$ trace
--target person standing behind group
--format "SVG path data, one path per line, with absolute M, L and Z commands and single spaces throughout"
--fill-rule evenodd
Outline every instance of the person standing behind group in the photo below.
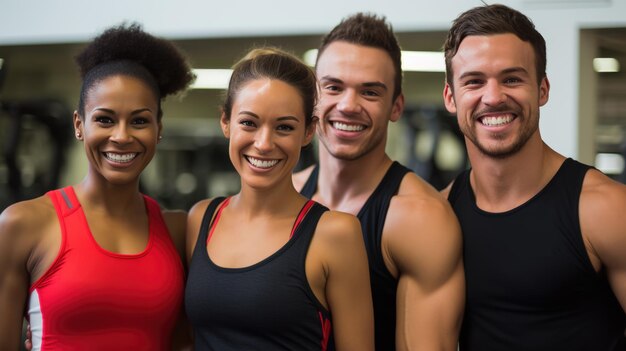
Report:
M 315 131 L 314 109 L 317 97 L 316 80 L 313 71 L 293 56 L 277 49 L 254 49 L 234 67 L 220 120 L 223 133 L 229 141 L 229 156 L 241 179 L 241 190 L 234 196 L 204 200 L 193 206 L 188 217 L 187 246 L 189 273 L 185 294 L 186 311 L 194 332 L 196 350 L 334 350 L 373 350 L 373 324 L 366 255 L 357 219 L 347 214 L 331 211 L 299 194 L 293 187 L 291 176 L 300 156 L 301 148 L 310 143 Z
M 398 121 L 405 105 L 402 90 L 401 51 L 390 25 L 381 17 L 359 13 L 345 19 L 323 38 L 317 57 L 316 72 L 321 92 L 318 108 L 320 118 L 317 134 L 320 142 L 319 163 L 294 175 L 294 183 L 302 194 L 335 210 L 351 213 L 359 218 L 368 255 L 374 309 L 376 350 L 456 350 L 464 299 L 464 278 L 461 253 L 461 236 L 458 223 L 449 204 L 432 186 L 397 162 L 392 161 L 385 151 L 388 123 Z
M 83 143 L 88 162 L 87 176 L 78 184 L 51 191 L 40 197 L 10 205 L 0 217 L 0 350 L 19 350 L 23 315 L 26 311 L 32 332 L 32 350 L 59 350 L 78 349 L 91 350 L 135 349 L 170 350 L 174 326 L 182 313 L 184 274 L 183 266 L 185 213 L 162 211 L 155 201 L 139 192 L 139 176 L 154 155 L 162 130 L 161 101 L 167 96 L 186 88 L 194 77 L 185 59 L 171 43 L 143 32 L 138 25 L 123 25 L 105 30 L 76 57 L 83 78 L 78 108 L 73 117 L 76 138 Z
M 546 73 L 546 42 L 526 15 L 503 5 L 489 5 L 472 8 L 455 19 L 445 42 L 446 82 L 443 94 L 447 109 L 457 116 L 458 124 L 465 137 L 471 168 L 459 175 L 445 192 L 460 221 L 464 239 L 464 258 L 467 286 L 467 302 L 460 340 L 460 350 L 625 350 L 626 262 L 626 187 L 592 168 L 557 153 L 542 140 L 539 129 L 540 107 L 548 102 L 550 86 Z

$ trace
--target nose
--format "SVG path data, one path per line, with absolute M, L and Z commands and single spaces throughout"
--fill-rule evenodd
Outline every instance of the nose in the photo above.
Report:
M 503 87 L 497 81 L 491 80 L 486 83 L 484 91 L 482 98 L 483 103 L 489 106 L 497 106 L 506 102 L 507 96 L 505 92 Z
M 340 99 L 337 105 L 337 110 L 345 114 L 352 114 L 359 113 L 361 109 L 361 105 L 360 105 L 357 92 L 351 89 L 346 89 L 340 97 Z
M 126 144 L 132 142 L 133 138 L 128 128 L 125 124 L 117 124 L 119 125 L 115 126 L 112 134 L 110 138 L 111 141 L 115 143 L 122 144 Z
M 273 133 L 272 128 L 266 127 L 260 129 L 256 134 L 254 143 L 254 147 L 261 153 L 268 153 L 272 150 L 274 145 L 273 142 Z

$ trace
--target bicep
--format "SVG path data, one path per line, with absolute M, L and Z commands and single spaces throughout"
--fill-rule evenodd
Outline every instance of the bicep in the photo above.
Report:
M 624 311 L 626 311 L 626 253 L 626 216 L 622 215 L 626 212 L 626 187 L 620 186 L 608 186 L 595 192 L 582 192 L 580 203 L 580 218 L 582 235 L 590 243 L 591 249 L 590 256 L 596 255 L 605 269 L 611 286 Z
M 328 276 L 326 286 L 326 296 L 331 312 L 337 350 L 373 350 L 373 311 L 367 258 L 358 221 L 355 218 L 348 223 L 334 224 L 327 226 L 344 232 L 327 236 L 325 260 L 328 268 Z
M 400 351 L 414 348 L 455 350 L 464 306 L 465 289 L 460 228 L 451 211 L 445 205 L 438 211 L 427 212 L 422 218 L 405 216 L 401 226 L 395 226 L 395 232 L 390 235 L 389 243 L 394 261 L 399 271 L 399 278 L 397 296 L 397 346 Z

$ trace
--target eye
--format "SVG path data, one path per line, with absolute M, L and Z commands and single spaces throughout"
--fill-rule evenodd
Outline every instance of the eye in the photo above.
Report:
M 295 128 L 293 126 L 286 124 L 282 124 L 277 127 L 277 130 L 286 132 L 293 131 Z
M 239 121 L 239 124 L 245 127 L 254 127 L 256 126 L 254 122 L 253 121 L 244 119 Z
M 369 97 L 376 97 L 381 95 L 378 91 L 374 90 L 364 90 L 362 94 Z
M 523 81 L 519 78 L 515 77 L 509 77 L 504 80 L 505 85 L 506 84 L 513 84 L 520 83 Z
M 469 79 L 464 82 L 465 87 L 466 86 L 470 86 L 483 84 L 482 83 L 484 82 L 480 79 Z
M 96 116 L 94 119 L 96 123 L 103 125 L 110 125 L 114 123 L 113 119 L 111 117 L 107 116 Z
M 131 123 L 135 125 L 144 125 L 150 123 L 150 121 L 148 118 L 144 117 L 137 117 L 133 119 Z
M 328 92 L 339 92 L 341 90 L 339 86 L 335 85 L 326 85 L 325 87 L 324 85 L 324 90 Z

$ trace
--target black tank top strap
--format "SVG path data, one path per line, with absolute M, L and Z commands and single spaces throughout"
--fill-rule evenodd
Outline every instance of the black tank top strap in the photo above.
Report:
M 370 196 L 358 214 L 357 217 L 361 218 L 370 207 L 375 205 L 373 204 L 388 204 L 393 196 L 397 194 L 401 182 L 405 175 L 412 171 L 396 161 L 394 161 L 375 190 Z M 381 224 L 384 224 L 384 216 L 381 222 Z M 381 212 L 380 215 L 384 215 Z
M 213 215 L 219 206 L 227 197 L 217 197 L 212 200 L 208 205 L 203 216 L 200 229 L 194 250 L 194 253 L 199 250 L 204 253 L 206 249 L 207 242 L 209 230 L 213 221 Z
M 317 185 L 319 173 L 319 166 L 320 165 L 316 164 L 313 169 L 309 177 L 300 192 L 302 195 L 308 198 L 312 198 L 315 193 L 317 189 Z
M 460 173 L 455 179 L 451 187 L 450 191 L 448 195 L 448 201 L 452 204 L 454 204 L 463 190 L 467 185 L 469 181 L 469 176 L 471 169 L 467 169 Z

